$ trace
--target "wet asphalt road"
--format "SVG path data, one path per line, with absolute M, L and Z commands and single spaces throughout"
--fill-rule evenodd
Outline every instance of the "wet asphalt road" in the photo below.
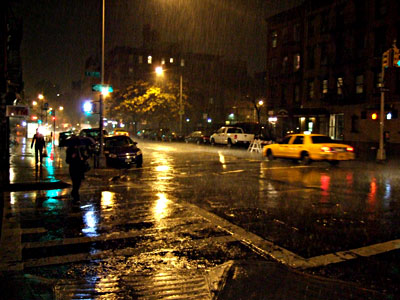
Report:
M 24 268 L 31 274 L 57 283 L 58 293 L 70 291 L 83 280 L 89 285 L 98 284 L 100 290 L 109 288 L 110 293 L 120 290 L 120 285 L 115 284 L 115 278 L 125 278 L 125 284 L 143 282 L 143 288 L 134 287 L 146 295 L 146 279 L 167 287 L 178 274 L 180 282 L 187 282 L 194 292 L 186 297 L 203 297 L 207 292 L 200 279 L 207 271 L 233 260 L 277 260 L 286 265 L 313 273 L 359 282 L 363 285 L 396 294 L 395 282 L 399 278 L 397 257 L 400 233 L 399 162 L 395 161 L 382 165 L 370 162 L 345 162 L 335 168 L 324 162 L 315 162 L 308 166 L 301 166 L 295 162 L 278 160 L 269 162 L 256 153 L 249 153 L 243 149 L 140 141 L 139 145 L 144 153 L 143 168 L 124 170 L 106 169 L 89 171 L 82 187 L 80 203 L 72 203 L 68 189 L 10 193 L 9 214 L 18 216 L 16 222 L 21 229 L 21 244 L 19 249 Z M 51 173 L 58 179 L 69 181 L 62 153 L 45 165 L 42 176 Z M 377 270 L 381 279 L 376 280 Z M 69 284 L 61 284 L 66 278 Z M 32 157 L 27 155 L 28 164 Z

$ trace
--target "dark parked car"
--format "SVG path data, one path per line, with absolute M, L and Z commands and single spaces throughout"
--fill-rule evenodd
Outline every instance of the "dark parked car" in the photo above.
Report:
M 92 138 L 97 142 L 99 142 L 100 136 L 100 132 L 99 128 L 93 128 L 89 129 L 82 129 L 79 134 L 79 136 L 87 137 L 91 137 Z M 108 134 L 109 133 L 105 130 L 103 130 L 103 137 L 107 136 Z
M 59 147 L 63 147 L 67 146 L 66 140 L 68 140 L 72 135 L 73 137 L 74 133 L 71 129 L 70 131 L 62 132 L 59 133 Z
M 143 156 L 141 150 L 137 147 L 137 143 L 133 141 L 130 137 L 121 135 L 122 136 L 111 136 L 104 139 L 105 144 L 104 147 L 104 153 L 106 158 L 106 162 L 107 166 L 120 167 L 129 167 L 136 164 L 136 167 L 142 167 L 143 160 Z
M 210 135 L 208 132 L 198 130 L 200 131 L 195 131 L 191 133 L 185 137 L 185 142 L 188 143 L 207 144 L 211 143 L 210 142 Z

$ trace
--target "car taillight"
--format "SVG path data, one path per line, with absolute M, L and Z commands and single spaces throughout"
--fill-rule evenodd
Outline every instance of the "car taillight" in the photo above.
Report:
M 234 135 L 234 139 L 237 139 L 237 135 Z
M 346 151 L 351 152 L 355 151 L 354 150 L 354 148 L 352 147 L 348 147 L 347 146 Z
M 322 146 L 320 150 L 323 152 L 331 152 L 332 151 L 330 147 L 324 146 L 323 147 Z

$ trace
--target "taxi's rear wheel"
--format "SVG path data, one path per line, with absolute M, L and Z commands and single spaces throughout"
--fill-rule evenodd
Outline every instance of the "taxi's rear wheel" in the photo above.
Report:
M 300 161 L 302 165 L 308 165 L 311 161 L 309 154 L 306 152 L 302 152 L 301 156 Z
M 328 162 L 333 166 L 335 166 L 339 165 L 339 161 L 337 160 L 332 160 Z
M 273 161 L 275 157 L 274 156 L 271 150 L 268 150 L 267 155 L 267 157 L 269 161 Z

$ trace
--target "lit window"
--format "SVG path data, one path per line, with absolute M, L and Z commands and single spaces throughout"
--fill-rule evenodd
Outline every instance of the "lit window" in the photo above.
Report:
M 148 56 L 147 60 L 148 64 L 152 64 L 152 56 Z
M 357 76 L 356 77 L 356 94 L 362 94 L 364 92 L 363 89 L 364 81 L 364 77 L 363 75 L 359 75 Z
M 133 68 L 131 67 L 129 67 L 129 73 L 132 73 L 133 72 Z
M 338 95 L 342 95 L 343 93 L 343 79 L 342 77 L 338 77 L 337 80 L 337 93 Z
M 328 93 L 328 80 L 326 79 L 325 78 L 322 82 L 322 94 L 325 95 Z
M 312 80 L 311 79 L 308 83 L 309 98 L 312 99 L 314 98 L 314 81 Z
M 170 60 L 169 60 L 171 64 L 174 63 L 174 58 L 170 58 Z
M 273 31 L 272 34 L 272 48 L 276 48 L 277 46 L 278 35 L 277 31 Z
M 164 65 L 165 65 L 165 58 L 162 58 L 161 60 L 161 64 Z
M 185 60 L 183 59 L 182 58 L 180 63 L 181 67 L 184 67 L 185 63 Z
M 294 70 L 296 71 L 300 69 L 301 58 L 299 53 L 298 53 L 294 55 Z

